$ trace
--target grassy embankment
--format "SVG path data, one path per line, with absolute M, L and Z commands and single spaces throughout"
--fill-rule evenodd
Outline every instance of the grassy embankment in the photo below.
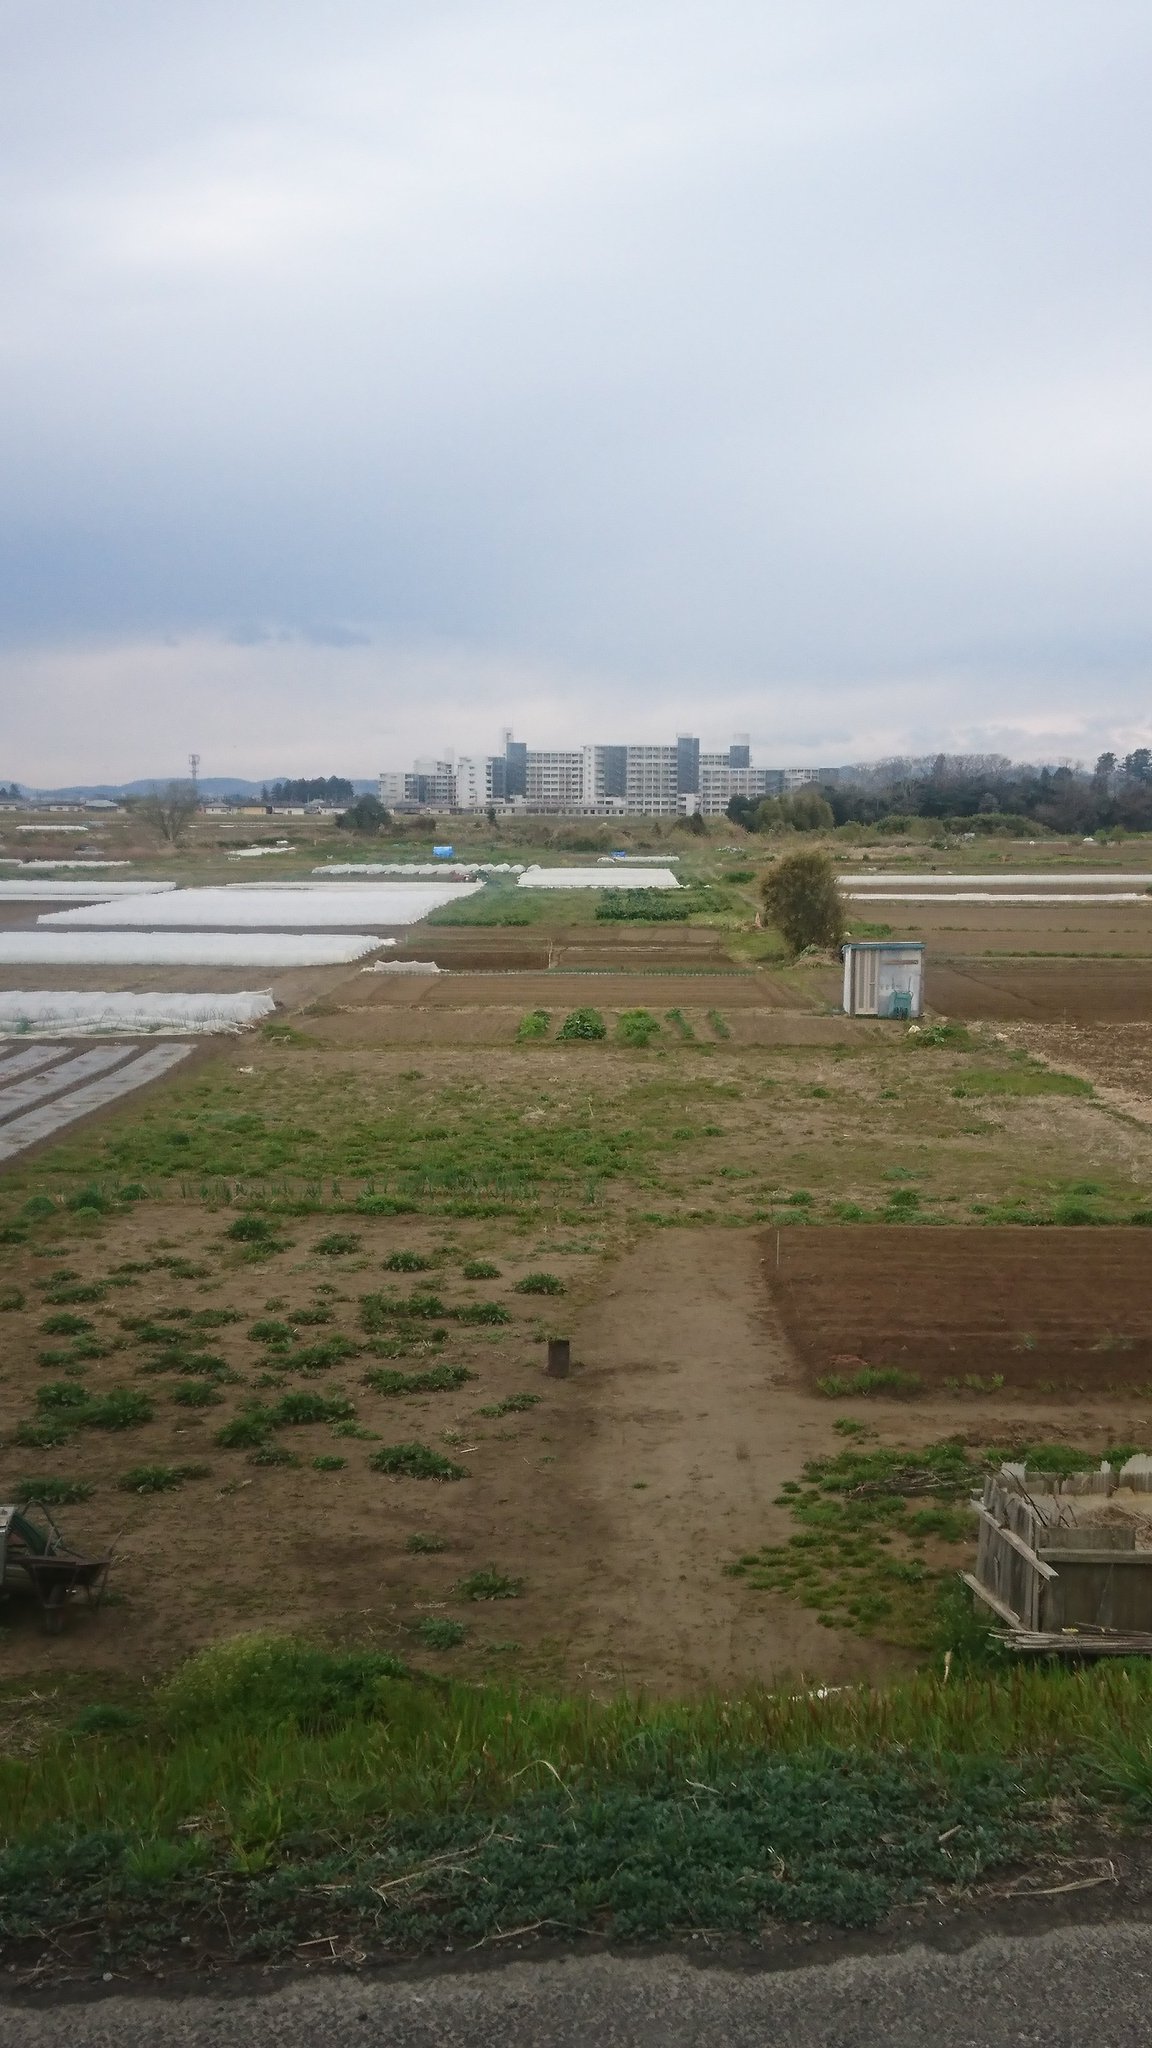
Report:
M 975 1882 L 994 1869 L 1069 1848 L 1073 1816 L 1143 1814 L 1152 1792 L 1152 1672 L 1147 1668 L 929 1675 L 881 1693 L 855 1689 L 824 1699 L 804 1691 L 674 1706 L 533 1697 L 427 1679 L 371 1652 L 333 1653 L 280 1640 L 248 1639 L 196 1658 L 158 1691 L 82 1713 L 47 1735 L 37 1755 L 0 1762 L 7 1845 L 0 1862 L 0 1924 L 10 1944 L 54 1942 L 57 1954 L 118 1963 L 191 1936 L 198 1950 L 242 1956 L 289 1954 L 331 1934 L 387 1954 L 483 1943 L 523 1931 L 643 1938 L 708 1931 L 756 1937 L 770 1918 L 869 1926 L 896 1905 Z

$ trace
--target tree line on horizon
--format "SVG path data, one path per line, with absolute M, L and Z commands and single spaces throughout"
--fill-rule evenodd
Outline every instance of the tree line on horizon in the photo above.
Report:
M 1005 756 L 935 756 L 922 760 L 898 759 L 846 769 L 835 782 L 806 786 L 787 796 L 762 799 L 733 796 L 726 810 L 730 819 L 750 831 L 826 830 L 846 824 L 880 825 L 899 831 L 901 820 L 930 819 L 946 829 L 1018 835 L 1032 830 L 1087 834 L 1105 830 L 1152 831 L 1152 748 L 1140 747 L 1121 758 L 1111 751 L 1100 754 L 1093 769 L 1014 764 Z

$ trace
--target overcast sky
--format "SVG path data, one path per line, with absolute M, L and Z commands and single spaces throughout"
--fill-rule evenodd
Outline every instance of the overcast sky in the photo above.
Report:
M 368 773 L 444 747 L 492 750 L 505 723 L 539 746 L 750 730 L 761 762 L 829 762 L 941 747 L 1071 759 L 1152 738 L 1152 122 L 1152 10 L 1146 0 L 419 0 L 1 0 L 0 47 L 0 774 L 42 784 L 181 772 L 195 747 L 205 774 Z

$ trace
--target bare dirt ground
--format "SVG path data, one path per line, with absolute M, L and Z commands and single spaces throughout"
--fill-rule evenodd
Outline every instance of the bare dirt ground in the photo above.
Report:
M 92 1499 L 59 1512 L 71 1539 L 116 1554 L 112 1603 L 47 1639 L 30 1611 L 6 1611 L 5 1668 L 48 1681 L 67 1673 L 160 1671 L 196 1647 L 243 1628 L 301 1628 L 375 1642 L 465 1676 L 503 1675 L 606 1692 L 622 1684 L 675 1694 L 806 1675 L 835 1683 L 903 1667 L 904 1652 L 821 1626 L 807 1609 L 723 1576 L 724 1562 L 792 1532 L 776 1494 L 807 1460 L 842 1448 L 836 1417 L 854 1414 L 884 1442 L 919 1444 L 961 1431 L 972 1441 L 1008 1440 L 1035 1419 L 1016 1397 L 928 1392 L 920 1399 L 826 1400 L 813 1392 L 777 1318 L 768 1279 L 775 1241 L 761 1230 L 658 1230 L 618 1259 L 594 1240 L 523 1237 L 496 1219 L 446 1232 L 442 1221 L 357 1218 L 362 1253 L 336 1262 L 312 1249 L 330 1219 L 293 1220 L 291 1251 L 256 1266 L 220 1249 L 220 1219 L 176 1204 L 67 1251 L 72 1269 L 96 1274 L 166 1243 L 210 1267 L 210 1278 L 187 1280 L 154 1270 L 85 1312 L 123 1349 L 91 1365 L 89 1386 L 143 1385 L 155 1399 L 156 1418 L 141 1429 L 110 1434 L 87 1429 L 58 1450 L 13 1447 L 11 1426 L 51 1373 L 35 1363 L 42 1313 L 31 1286 L 27 1311 L 4 1316 L 0 1418 L 8 1476 L 61 1475 L 93 1485 Z M 478 1374 L 456 1393 L 388 1398 L 365 1389 L 360 1374 L 380 1362 L 365 1354 L 293 1385 L 349 1394 L 378 1443 L 423 1439 L 465 1464 L 469 1478 L 449 1485 L 388 1477 L 369 1468 L 374 1445 L 316 1424 L 279 1431 L 301 1463 L 264 1469 L 211 1441 L 221 1418 L 261 1390 L 249 1321 L 325 1298 L 336 1321 L 301 1338 L 358 1332 L 356 1297 L 393 1281 L 381 1261 L 397 1247 L 442 1257 L 429 1281 L 449 1300 L 501 1299 L 515 1316 L 506 1330 L 456 1329 L 436 1355 Z M 225 1406 L 190 1412 L 171 1399 L 178 1380 L 139 1374 L 140 1353 L 118 1318 L 204 1305 L 240 1308 L 243 1319 L 199 1339 L 244 1376 Z M 1041 1432 L 1088 1445 L 1150 1440 L 1152 1399 L 1132 1392 L 1108 1399 L 1045 1399 Z M 203 1461 L 210 1473 L 172 1494 L 123 1494 L 114 1483 L 131 1466 Z M 516 1601 L 470 1605 L 453 1591 L 461 1574 L 490 1565 L 526 1580 Z M 471 1632 L 465 1649 L 436 1656 L 417 1645 L 413 1631 L 426 1615 L 459 1618 Z M 541 1264 L 564 1276 L 569 1298 L 561 1305 L 516 1296 L 514 1278 Z M 576 1366 L 568 1381 L 545 1376 L 540 1333 L 559 1324 L 571 1332 Z M 495 1255 L 503 1278 L 470 1287 L 459 1278 L 464 1256 Z M 405 1546 L 414 1531 L 443 1537 L 443 1553 L 414 1557 Z M 835 1259 L 837 1231 L 793 1233 Z M 526 1412 L 483 1413 L 525 1391 L 539 1398 Z M 342 1472 L 315 1471 L 314 1456 L 345 1455 Z
M 915 1372 L 932 1387 L 1002 1374 L 1006 1389 L 1111 1394 L 1122 1388 L 1142 1391 L 1152 1383 L 1152 1245 L 1140 1228 L 871 1227 L 772 1234 L 769 1279 L 785 1328 L 812 1377 L 888 1365 Z
M 1086 957 L 1116 955 L 1152 958 L 1152 899 L 1137 904 L 1077 903 L 1028 905 L 941 903 L 937 905 L 853 902 L 849 907 L 854 916 L 888 923 L 902 937 L 922 939 L 934 957 L 947 959 L 957 955 L 1041 955 Z M 978 877 L 965 877 L 965 882 L 980 887 Z
M 1101 959 L 1079 965 L 1072 961 L 1015 959 L 1002 962 L 957 956 L 945 961 L 929 960 L 926 977 L 929 1003 L 936 1012 L 968 1021 L 1033 1019 L 1119 1024 L 1144 1021 L 1152 1011 L 1152 963 Z

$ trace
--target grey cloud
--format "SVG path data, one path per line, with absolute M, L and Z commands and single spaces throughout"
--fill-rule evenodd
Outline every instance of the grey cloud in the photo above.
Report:
M 614 731 L 662 732 L 703 704 L 722 729 L 762 723 L 800 758 L 987 734 L 1141 729 L 1151 635 L 1152 419 L 1147 115 L 1152 17 L 1136 0 L 1030 0 L 952 8 L 927 0 L 824 0 L 768 10 L 754 0 L 430 0 L 421 10 L 349 0 L 179 8 L 164 0 L 61 0 L 52 10 L 16 9 L 0 33 L 0 434 L 0 679 L 120 674 L 132 732 L 131 683 L 166 636 L 252 657 L 248 688 L 292 697 L 306 758 L 330 743 L 333 710 L 372 747 L 380 678 L 394 659 L 409 680 L 393 745 L 433 745 L 441 705 L 456 696 L 459 744 L 479 744 L 519 699 L 542 738 L 578 738 L 608 714 Z M 20 771 L 41 778 L 38 751 L 61 743 L 57 705 L 20 708 Z M 172 695 L 172 720 L 224 718 L 229 700 L 189 677 Z

